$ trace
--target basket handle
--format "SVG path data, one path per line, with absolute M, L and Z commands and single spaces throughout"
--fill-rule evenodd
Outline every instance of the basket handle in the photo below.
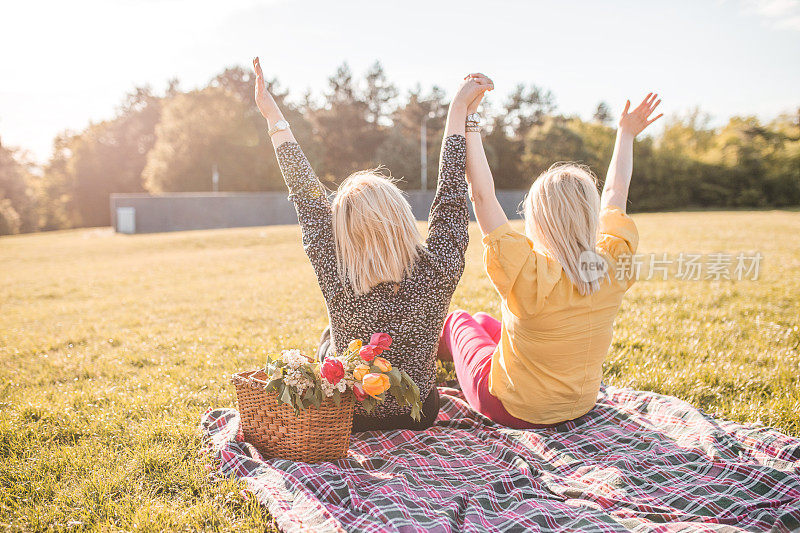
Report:
M 241 381 L 247 382 L 253 384 L 257 384 L 263 386 L 265 389 L 268 384 L 268 381 L 265 381 L 254 376 L 259 372 L 263 372 L 263 369 L 260 368 L 255 370 L 234 374 L 231 379 L 232 382 Z

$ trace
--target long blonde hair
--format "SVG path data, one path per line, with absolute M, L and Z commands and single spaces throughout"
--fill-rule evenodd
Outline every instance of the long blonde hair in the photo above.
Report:
M 405 276 L 410 275 L 423 243 L 410 206 L 403 194 L 390 177 L 382 175 L 379 169 L 355 172 L 342 182 L 332 203 L 334 236 L 338 274 L 343 283 L 350 285 L 356 295 L 363 295 L 380 282 L 400 282 Z
M 535 180 L 524 200 L 523 216 L 525 221 L 525 233 L 531 240 L 540 245 L 556 259 L 562 267 L 568 278 L 582 295 L 591 294 L 597 291 L 603 278 L 586 280 L 581 277 L 581 253 L 588 251 L 594 252 L 597 241 L 600 205 L 597 180 L 588 167 L 572 163 L 556 163 Z

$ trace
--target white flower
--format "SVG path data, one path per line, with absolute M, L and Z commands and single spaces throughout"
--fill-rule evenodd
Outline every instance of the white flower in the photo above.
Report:
M 313 388 L 314 384 L 301 370 L 289 367 L 284 370 L 284 383 L 289 386 L 294 387 L 298 393 L 302 393 L 309 388 Z
M 321 377 L 320 381 L 322 390 L 326 398 L 327 397 L 331 397 L 333 394 L 335 386 L 329 382 L 325 377 Z
M 294 369 L 298 368 L 307 362 L 307 359 L 302 355 L 300 351 L 296 349 L 286 350 L 282 351 L 282 359 L 290 368 Z

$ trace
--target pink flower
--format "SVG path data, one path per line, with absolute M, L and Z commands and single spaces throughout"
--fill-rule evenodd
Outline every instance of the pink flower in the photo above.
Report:
M 344 371 L 343 364 L 337 359 L 330 358 L 325 360 L 320 371 L 321 375 L 327 379 L 331 384 L 336 385 L 344 376 Z
M 376 333 L 371 336 L 370 344 L 364 346 L 360 349 L 359 354 L 363 360 L 369 362 L 373 360 L 376 356 L 380 355 L 383 351 L 388 350 L 392 342 L 391 336 L 385 333 Z
M 378 355 L 384 351 L 380 348 L 372 345 L 366 345 L 361 348 L 359 352 L 360 357 L 365 361 L 370 362 Z
M 361 384 L 357 382 L 353 386 L 353 391 L 356 399 L 360 402 L 367 398 L 368 395 Z
M 385 333 L 376 333 L 371 336 L 369 344 L 381 348 L 381 350 L 388 350 L 392 343 L 392 338 L 389 334 Z

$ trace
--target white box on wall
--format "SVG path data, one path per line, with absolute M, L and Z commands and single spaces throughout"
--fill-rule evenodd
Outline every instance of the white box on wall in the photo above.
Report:
M 136 226 L 135 221 L 135 207 L 118 207 L 116 211 L 116 231 L 119 233 L 134 234 Z

